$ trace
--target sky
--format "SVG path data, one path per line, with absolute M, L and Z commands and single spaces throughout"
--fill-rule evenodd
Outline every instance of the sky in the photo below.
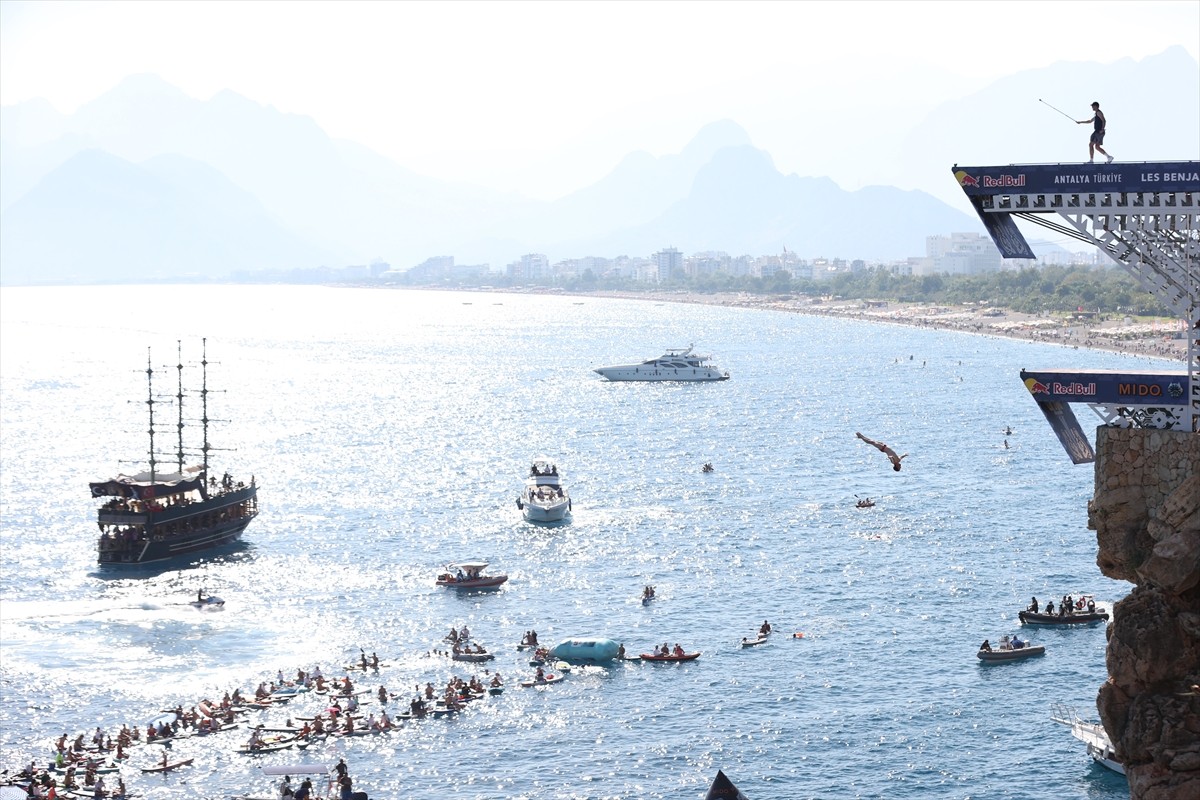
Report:
M 661 155 L 679 152 L 704 124 L 725 118 L 738 122 L 784 173 L 812 174 L 829 142 L 812 132 L 826 120 L 836 119 L 840 130 L 854 131 L 864 148 L 902 122 L 915 121 L 936 104 L 974 92 L 993 79 L 1062 61 L 1140 59 L 1179 44 L 1200 60 L 1200 1 L 1142 2 L 950 2 L 785 2 L 621 2 L 504 2 L 416 2 L 232 2 L 65 2 L 0 0 L 0 106 L 41 98 L 68 114 L 133 74 L 153 72 L 199 100 L 226 88 L 280 111 L 310 116 L 331 136 L 357 141 L 420 173 L 553 199 L 602 178 L 631 150 Z M 835 178 L 848 190 L 873 182 L 845 165 Z

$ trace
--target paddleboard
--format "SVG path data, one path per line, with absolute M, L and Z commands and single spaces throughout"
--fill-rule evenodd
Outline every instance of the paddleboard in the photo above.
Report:
M 521 686 L 527 688 L 555 683 L 562 681 L 564 676 L 561 674 L 547 674 L 543 680 L 539 681 L 535 679 L 529 679 L 521 681 Z
M 148 768 L 141 768 L 141 772 L 146 773 L 166 772 L 180 767 L 189 765 L 193 763 L 193 758 L 177 762 Z

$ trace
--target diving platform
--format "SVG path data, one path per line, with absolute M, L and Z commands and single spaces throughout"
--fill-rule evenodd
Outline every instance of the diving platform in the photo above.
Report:
M 1004 258 L 1037 258 L 1015 222 L 1018 218 L 1097 247 L 1133 276 L 1187 325 L 1187 372 L 1179 376 L 1184 394 L 1153 406 L 1131 402 L 1131 396 L 1116 394 L 1103 404 L 1092 404 L 1106 424 L 1200 431 L 1200 161 L 1028 164 L 974 167 L 954 165 L 951 171 Z M 1084 453 L 1062 441 L 1073 459 Z M 1074 379 L 1060 382 L 1063 386 L 1082 382 Z

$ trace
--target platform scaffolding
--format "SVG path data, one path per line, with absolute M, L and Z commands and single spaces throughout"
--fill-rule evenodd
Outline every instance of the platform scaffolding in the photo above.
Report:
M 1180 396 L 1132 397 L 1122 394 L 1119 399 L 1053 398 L 1060 402 L 1086 402 L 1107 425 L 1179 429 L 1200 432 L 1200 161 L 1095 164 L 1039 164 L 975 167 L 954 166 L 951 170 L 1004 258 L 1036 258 L 1014 220 L 1022 219 L 1095 246 L 1133 276 L 1183 322 L 1186 345 L 1186 374 L 1179 373 Z M 1053 424 L 1048 407 L 1042 407 Z

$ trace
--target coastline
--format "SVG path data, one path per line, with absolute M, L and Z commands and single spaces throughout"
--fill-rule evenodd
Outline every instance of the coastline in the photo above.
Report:
M 956 306 L 904 303 L 891 301 L 837 300 L 831 301 L 792 297 L 784 299 L 743 293 L 637 292 L 606 291 L 575 295 L 736 307 L 852 319 L 863 321 L 940 329 L 985 336 L 994 336 L 1059 345 L 1076 349 L 1093 349 L 1185 363 L 1187 356 L 1187 339 L 1173 335 L 1182 330 L 1180 321 L 1133 322 L 1125 318 L 1068 320 L 1064 317 L 1042 317 L 989 306 Z

